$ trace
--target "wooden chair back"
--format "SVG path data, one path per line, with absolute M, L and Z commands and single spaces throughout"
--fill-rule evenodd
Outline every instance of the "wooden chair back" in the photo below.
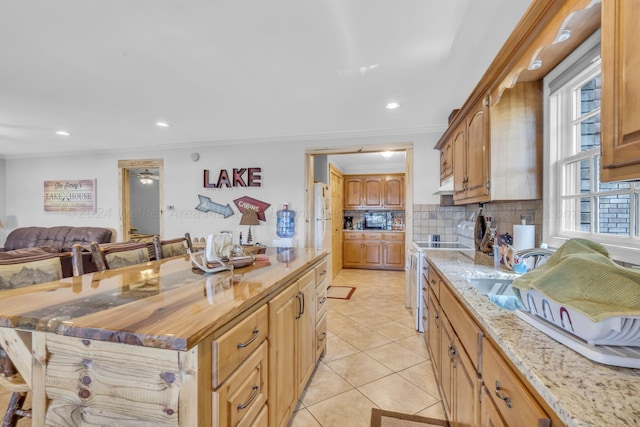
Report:
M 94 263 L 99 271 L 129 266 L 142 263 L 149 262 L 150 260 L 147 244 L 143 242 L 129 242 L 101 245 L 94 242 L 91 245 L 91 251 L 93 255 Z
M 161 240 L 159 236 L 154 236 L 153 241 L 154 250 L 156 259 L 161 259 L 175 256 L 186 255 L 188 248 L 192 253 L 193 249 L 191 238 L 189 233 L 185 233 L 185 237 L 166 240 Z

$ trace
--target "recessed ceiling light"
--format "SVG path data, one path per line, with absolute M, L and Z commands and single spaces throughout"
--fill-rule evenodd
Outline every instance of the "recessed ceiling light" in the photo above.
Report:
M 158 122 L 157 121 L 156 126 L 164 128 L 168 128 L 169 126 L 169 124 L 165 122 Z
M 72 135 L 70 133 L 66 131 L 61 130 L 59 131 L 55 131 L 56 135 L 63 136 L 68 136 Z
M 385 108 L 391 110 L 396 109 L 400 107 L 400 104 L 396 102 L 390 102 L 386 104 Z

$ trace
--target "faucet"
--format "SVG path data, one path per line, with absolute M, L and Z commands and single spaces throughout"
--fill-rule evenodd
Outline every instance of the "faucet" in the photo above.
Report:
M 554 252 L 553 250 L 542 248 L 533 248 L 529 249 L 525 249 L 517 252 L 517 256 L 523 261 L 530 257 L 534 259 L 532 267 L 528 262 L 527 265 L 534 269 L 541 265 L 545 263 L 546 261 Z

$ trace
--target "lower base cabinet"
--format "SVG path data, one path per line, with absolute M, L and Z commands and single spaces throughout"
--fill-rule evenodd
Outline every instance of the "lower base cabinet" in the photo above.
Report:
M 485 336 L 475 320 L 466 310 L 433 266 L 429 264 L 429 281 L 426 292 L 427 310 L 427 321 L 425 335 L 447 416 L 451 426 L 479 426 L 488 427 L 525 426 L 548 427 L 552 424 L 549 415 L 500 353 L 491 340 Z M 435 294 L 439 290 L 439 299 Z M 562 424 L 554 422 L 553 426 Z
M 316 360 L 315 295 L 315 271 L 311 270 L 269 302 L 269 328 L 270 332 L 269 341 L 269 372 L 271 373 L 269 385 L 269 402 L 270 426 L 286 426 L 295 408 L 297 401 L 313 370 Z
M 405 250 L 404 233 L 356 232 L 345 232 L 343 235 L 343 268 L 350 268 L 373 269 L 398 270 L 404 270 L 405 266 Z

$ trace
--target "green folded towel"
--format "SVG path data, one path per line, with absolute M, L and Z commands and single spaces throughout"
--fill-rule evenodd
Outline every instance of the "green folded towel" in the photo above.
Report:
M 601 321 L 612 316 L 640 316 L 640 272 L 616 264 L 609 256 L 607 249 L 598 243 L 583 239 L 571 239 L 562 246 L 541 266 L 515 279 L 512 285 L 517 296 L 522 300 L 519 290 L 534 289 L 561 304 L 579 311 L 595 322 Z

